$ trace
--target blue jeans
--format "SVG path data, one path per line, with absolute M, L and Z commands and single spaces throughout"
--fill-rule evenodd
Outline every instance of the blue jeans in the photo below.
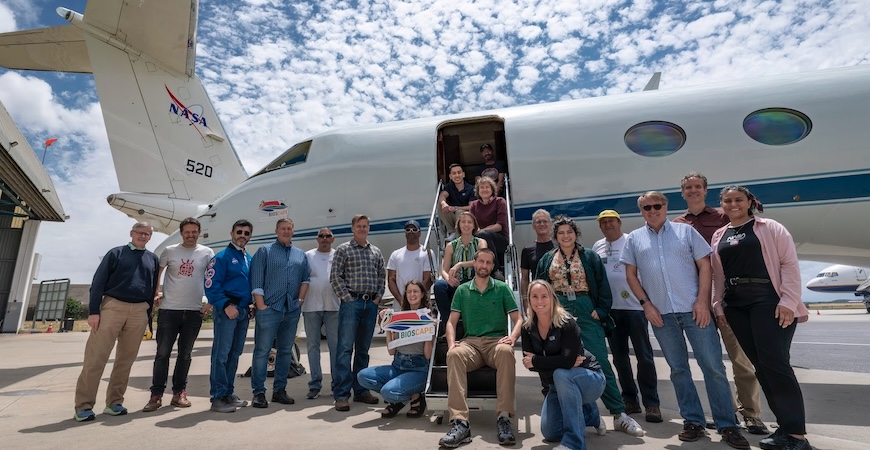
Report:
M 188 375 L 191 362 L 191 353 L 202 324 L 203 316 L 199 310 L 165 310 L 161 309 L 158 313 L 157 346 L 157 351 L 154 362 L 152 379 L 151 394 L 155 396 L 162 396 L 165 391 L 168 375 L 170 355 L 177 339 L 178 347 L 175 367 L 172 379 L 172 393 L 176 394 L 186 391 Z
M 342 302 L 339 311 L 339 325 L 337 353 L 333 375 L 333 396 L 335 400 L 349 398 L 351 389 L 353 389 L 355 398 L 363 395 L 369 390 L 358 383 L 357 376 L 361 370 L 367 368 L 369 363 L 369 351 L 378 313 L 378 305 L 370 301 L 357 298 L 350 302 Z
M 438 310 L 440 322 L 438 334 L 439 336 L 444 335 L 446 328 L 446 324 L 449 318 L 452 299 L 456 289 L 455 287 L 449 285 L 447 281 L 443 279 L 439 279 L 435 283 L 433 288 L 435 300 Z
M 542 406 L 541 419 L 541 431 L 545 440 L 553 442 L 561 441 L 561 444 L 575 450 L 585 450 L 585 426 L 598 426 L 601 419 L 595 402 L 604 391 L 606 383 L 605 377 L 602 372 L 579 367 L 568 369 L 556 369 L 553 374 L 554 382 L 550 388 Z
M 423 393 L 428 373 L 429 360 L 422 355 L 403 355 L 397 352 L 391 366 L 383 366 L 371 367 L 361 370 L 357 376 L 357 380 L 362 387 L 379 392 L 385 401 L 392 403 L 404 403 L 409 401 L 414 394 Z
M 277 351 L 275 365 L 273 385 L 273 392 L 286 388 L 290 364 L 293 357 L 292 353 L 301 311 L 298 307 L 292 310 L 278 311 L 270 307 L 263 310 L 257 310 L 255 318 L 255 342 L 253 354 L 251 384 L 254 395 L 266 392 L 265 383 L 269 355 L 274 342 Z
M 338 311 L 312 311 L 310 312 L 303 312 L 303 317 L 306 336 L 307 353 L 310 369 L 310 380 L 308 384 L 309 389 L 314 389 L 320 391 L 322 387 L 322 374 L 320 353 L 321 341 L 321 327 L 325 325 L 326 336 L 329 352 L 330 373 L 335 373 L 335 362 L 337 350 L 338 320 Z
M 236 319 L 229 319 L 224 311 L 214 311 L 214 336 L 211 354 L 211 369 L 209 377 L 210 385 L 210 396 L 212 401 L 234 395 L 234 386 L 239 358 L 243 351 L 249 324 L 249 318 L 247 308 L 242 308 Z
M 646 407 L 656 407 L 660 405 L 657 389 L 657 376 L 652 348 L 649 339 L 648 323 L 643 310 L 619 310 L 613 309 L 610 313 L 616 325 L 608 341 L 612 355 L 613 365 L 618 375 L 623 401 L 638 402 L 638 385 L 642 398 L 642 404 Z M 635 382 L 630 359 L 629 346 L 630 340 L 637 362 L 637 385 Z
M 722 349 L 718 333 L 713 322 L 703 329 L 697 326 L 690 313 L 681 313 L 661 314 L 664 324 L 661 328 L 653 326 L 653 330 L 671 371 L 670 379 L 673 383 L 680 413 L 686 423 L 704 426 L 706 422 L 703 409 L 692 378 L 686 342 L 686 337 L 692 347 L 694 356 L 702 371 L 713 418 L 718 430 L 728 427 L 737 427 L 729 384 L 722 359 Z

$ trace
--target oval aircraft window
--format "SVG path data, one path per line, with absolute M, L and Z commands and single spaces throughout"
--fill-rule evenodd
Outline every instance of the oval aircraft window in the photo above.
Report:
M 660 121 L 651 121 L 635 125 L 626 132 L 624 139 L 626 146 L 633 152 L 639 155 L 649 157 L 659 157 L 669 155 L 679 150 L 686 143 L 686 135 L 684 130 L 678 126 L 672 123 Z
M 743 122 L 743 129 L 748 136 L 758 142 L 769 145 L 786 145 L 798 142 L 806 137 L 812 129 L 812 124 L 809 118 L 804 114 L 794 110 L 783 108 L 768 108 L 753 112 L 746 117 Z

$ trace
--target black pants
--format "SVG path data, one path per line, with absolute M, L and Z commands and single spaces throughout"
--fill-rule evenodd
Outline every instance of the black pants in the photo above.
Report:
M 648 322 L 642 310 L 623 310 L 613 309 L 609 312 L 616 325 L 611 337 L 607 338 L 610 345 L 614 367 L 617 373 L 622 393 L 623 401 L 638 402 L 638 384 L 640 389 L 642 404 L 646 407 L 658 407 L 660 403 L 657 390 L 657 375 L 654 360 L 653 350 L 650 343 Z M 629 342 L 630 340 L 637 360 L 637 384 L 635 384 L 629 353 Z
M 739 343 L 756 370 L 756 376 L 781 429 L 788 434 L 802 435 L 806 434 L 806 424 L 804 404 L 801 389 L 790 363 L 790 348 L 797 324 L 796 320 L 788 327 L 782 328 L 775 317 L 776 307 L 779 299 L 775 294 L 771 295 L 763 285 L 748 285 L 735 292 L 726 294 L 725 316 Z
M 484 239 L 487 243 L 487 247 L 494 251 L 496 256 L 496 263 L 494 269 L 504 272 L 504 258 L 508 243 L 507 237 L 499 232 L 485 231 L 480 231 L 477 237 Z
M 157 326 L 157 353 L 154 360 L 152 384 L 151 391 L 152 395 L 162 396 L 166 388 L 169 366 L 169 361 L 173 346 L 178 340 L 178 350 L 173 378 L 172 393 L 176 394 L 186 390 L 188 374 L 191 363 L 191 352 L 202 323 L 203 317 L 201 311 L 185 310 L 165 310 L 161 309 L 158 313 Z

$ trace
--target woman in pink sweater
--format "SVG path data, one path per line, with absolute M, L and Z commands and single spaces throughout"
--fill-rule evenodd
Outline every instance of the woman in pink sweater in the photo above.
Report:
M 779 425 L 775 433 L 760 441 L 761 449 L 812 449 L 806 439 L 805 412 L 801 389 L 790 364 L 790 348 L 797 324 L 808 320 L 808 312 L 801 299 L 801 280 L 796 249 L 790 234 L 779 222 L 754 216 L 758 202 L 747 188 L 740 186 L 730 186 L 723 189 L 720 195 L 721 207 L 730 220 L 729 224 L 717 230 L 712 237 L 713 306 L 719 326 L 730 326 L 744 351 L 756 368 L 756 375 Z

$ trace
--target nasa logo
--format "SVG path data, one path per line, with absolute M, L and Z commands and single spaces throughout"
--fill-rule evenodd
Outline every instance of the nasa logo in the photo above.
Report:
M 168 86 L 164 85 L 165 89 L 171 100 L 169 107 L 170 121 L 176 124 L 180 124 L 194 127 L 200 135 L 204 137 L 202 132 L 199 131 L 198 125 L 208 128 L 202 105 L 194 105 L 186 106 L 177 98 L 173 95 Z

